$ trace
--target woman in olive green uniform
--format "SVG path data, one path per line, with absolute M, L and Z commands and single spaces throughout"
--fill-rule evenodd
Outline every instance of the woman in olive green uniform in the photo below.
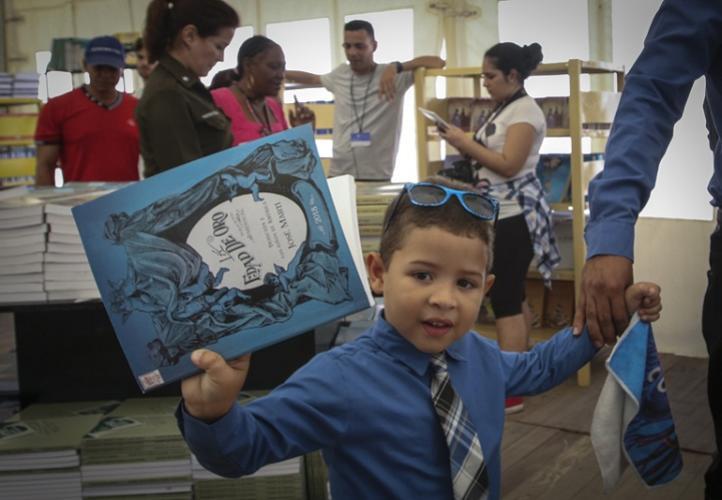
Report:
M 230 42 L 240 19 L 234 9 L 221 0 L 152 0 L 147 11 L 144 41 L 151 61 L 158 61 L 158 65 L 150 76 L 136 110 L 136 118 L 139 126 L 141 151 L 145 164 L 145 176 L 147 177 L 231 146 L 232 138 L 229 119 L 214 105 L 211 95 L 199 79 L 207 74 L 216 63 L 223 60 L 224 49 Z

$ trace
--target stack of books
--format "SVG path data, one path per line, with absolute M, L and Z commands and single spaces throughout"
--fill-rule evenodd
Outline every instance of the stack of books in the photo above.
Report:
M 121 496 L 125 498 L 143 495 L 151 495 L 155 498 L 191 498 L 192 490 L 190 452 L 177 427 L 174 411 L 179 401 L 177 397 L 162 398 L 140 398 L 126 400 L 100 421 L 97 425 L 83 440 L 81 446 L 81 469 L 83 494 L 84 498 Z
M 19 98 L 38 98 L 39 76 L 37 73 L 15 73 L 12 86 L 12 97 Z
M 92 192 L 45 204 L 45 215 L 49 226 L 47 251 L 45 256 L 44 283 L 49 300 L 93 299 L 100 297 L 90 269 L 81 240 L 70 211 L 72 207 L 97 196 L 96 192 Z
M 73 183 L 65 188 L 72 190 L 73 194 L 59 199 L 49 201 L 45 204 L 44 211 L 48 228 L 48 238 L 47 251 L 44 257 L 44 284 L 48 300 L 81 300 L 98 299 L 100 295 L 95 282 L 71 211 L 73 207 L 94 199 L 115 190 L 124 184 L 106 183 L 91 183 L 77 184 Z
M 269 500 L 293 500 L 305 497 L 305 475 L 302 457 L 297 457 L 273 464 L 266 465 L 253 474 L 235 479 L 224 478 L 206 470 L 192 454 L 192 472 L 195 496 L 195 500 L 252 500 L 261 498 Z M 265 391 L 248 391 L 241 394 L 239 400 L 240 404 L 246 404 L 258 397 L 264 395 Z
M 559 97 L 549 97 L 537 98 L 536 101 L 544 114 L 548 129 L 561 128 L 565 129 L 569 128 L 569 98 L 565 96 L 561 96 Z
M 383 221 L 387 207 L 403 187 L 403 184 L 393 184 L 378 182 L 358 182 L 356 196 L 359 232 L 363 254 L 378 251 L 381 237 Z
M 12 96 L 13 80 L 13 75 L 9 73 L 5 72 L 0 72 L 0 98 L 7 98 Z
M 80 461 L 78 451 L 83 436 L 98 423 L 100 415 L 80 415 L 76 416 L 37 418 L 19 418 L 0 423 L 0 498 L 14 499 L 67 498 L 81 498 L 81 479 L 79 467 Z
M 11 303 L 44 301 L 46 297 L 43 285 L 43 255 L 46 249 L 46 240 L 47 226 L 44 221 L 43 202 L 41 198 L 27 194 L 27 190 L 22 190 L 21 195 L 0 201 L 0 303 Z
M 71 183 L 60 188 L 50 187 L 20 187 L 4 191 L 0 195 L 0 304 L 38 302 L 49 300 L 70 300 L 99 298 L 99 294 L 91 273 L 79 235 L 70 211 L 73 206 L 95 198 L 124 185 L 112 183 Z
M 266 465 L 253 474 L 236 479 L 231 479 L 220 477 L 204 469 L 193 455 L 192 460 L 192 471 L 195 496 L 195 500 L 253 500 L 261 498 L 269 500 L 295 500 L 304 497 L 305 491 L 303 462 L 301 457 L 297 457 L 273 464 Z

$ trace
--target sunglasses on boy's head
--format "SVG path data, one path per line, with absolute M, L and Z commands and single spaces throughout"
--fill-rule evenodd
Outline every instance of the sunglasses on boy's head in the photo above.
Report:
M 499 206 L 497 200 L 478 193 L 453 189 L 441 185 L 425 182 L 418 183 L 407 183 L 400 194 L 394 201 L 394 205 L 381 233 L 385 234 L 393 219 L 403 194 L 407 194 L 410 202 L 414 205 L 422 207 L 437 207 L 445 205 L 452 197 L 456 197 L 462 207 L 472 215 L 479 219 L 487 221 L 496 221 Z

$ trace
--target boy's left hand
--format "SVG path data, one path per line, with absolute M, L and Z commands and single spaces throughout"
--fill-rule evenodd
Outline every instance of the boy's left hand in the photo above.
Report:
M 642 321 L 653 322 L 659 319 L 662 308 L 660 292 L 661 294 L 661 289 L 657 284 L 646 282 L 640 282 L 632 285 L 625 290 L 625 300 L 627 309 L 630 313 L 637 312 Z

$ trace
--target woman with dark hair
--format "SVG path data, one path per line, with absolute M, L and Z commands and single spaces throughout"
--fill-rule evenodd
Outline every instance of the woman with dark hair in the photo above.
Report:
M 234 145 L 257 139 L 287 129 L 288 126 L 279 97 L 285 74 L 285 56 L 280 46 L 269 38 L 261 35 L 256 35 L 246 40 L 240 47 L 237 58 L 236 80 L 226 87 L 213 89 L 211 93 L 216 104 L 230 119 Z
M 145 164 L 145 176 L 147 177 L 231 146 L 232 140 L 228 118 L 214 105 L 211 95 L 199 79 L 207 74 L 216 63 L 223 60 L 224 49 L 229 44 L 240 21 L 236 11 L 222 0 L 152 0 L 148 6 L 145 29 L 143 37 L 150 62 L 158 61 L 158 65 L 150 75 L 136 112 L 141 141 L 141 151 Z
M 509 351 L 523 351 L 527 349 L 531 324 L 531 314 L 526 301 L 524 287 L 528 269 L 533 257 L 546 284 L 550 285 L 552 269 L 561 261 L 552 228 L 550 209 L 544 198 L 542 186 L 535 172 L 539 157 L 539 150 L 546 133 L 546 121 L 542 111 L 534 99 L 526 94 L 524 81 L 543 59 L 540 45 L 536 43 L 524 47 L 508 42 L 495 44 L 485 54 L 482 68 L 483 84 L 496 106 L 472 139 L 454 125 L 439 131 L 442 138 L 471 160 L 477 188 L 495 197 L 500 203 L 499 219 L 496 225 L 493 272 L 502 286 L 492 286 L 490 297 L 496 320 L 497 335 L 501 349 Z M 520 410 L 523 406 L 521 398 L 509 397 L 506 408 L 510 411 Z

